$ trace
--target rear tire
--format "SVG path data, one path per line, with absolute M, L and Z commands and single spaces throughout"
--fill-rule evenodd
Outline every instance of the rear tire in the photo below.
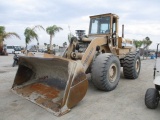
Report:
M 152 109 L 156 109 L 159 103 L 159 94 L 158 90 L 157 90 L 153 88 L 149 88 L 146 92 L 145 97 L 145 104 L 148 108 Z
M 101 90 L 106 91 L 110 91 L 114 89 L 115 89 L 118 84 L 120 77 L 120 64 L 119 60 L 115 55 L 111 54 L 103 53 L 105 54 L 100 54 L 95 60 L 92 65 L 91 73 L 92 81 L 95 87 L 96 87 Z
M 140 72 L 141 66 L 141 62 L 139 53 L 133 53 L 131 52 L 125 56 L 123 66 L 123 71 L 124 77 L 130 79 L 134 79 L 138 78 Z

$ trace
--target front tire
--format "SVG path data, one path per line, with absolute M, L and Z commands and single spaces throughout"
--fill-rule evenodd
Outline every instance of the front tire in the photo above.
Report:
M 92 81 L 95 87 L 96 87 L 101 90 L 106 91 L 110 91 L 114 89 L 115 89 L 118 84 L 120 77 L 120 64 L 119 60 L 116 55 L 111 54 L 103 53 L 105 54 L 100 54 L 95 60 L 92 65 L 91 73 Z
M 146 92 L 145 97 L 145 104 L 148 108 L 152 109 L 156 109 L 159 103 L 159 94 L 158 90 L 153 88 L 149 88 Z

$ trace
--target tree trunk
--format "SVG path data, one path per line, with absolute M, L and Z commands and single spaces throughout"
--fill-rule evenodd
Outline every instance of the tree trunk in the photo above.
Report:
M 144 57 L 145 49 L 149 46 L 145 46 L 143 49 L 143 59 L 144 61 Z
M 50 36 L 50 50 L 52 50 L 52 40 L 53 36 L 51 34 Z
M 148 57 L 148 48 L 146 48 L 146 53 L 147 51 L 146 56 L 146 60 Z
M 27 46 L 27 42 L 26 45 L 24 52 L 25 53 L 27 54 L 28 53 Z
M 37 40 L 37 47 L 36 48 L 38 53 L 39 49 L 39 42 Z

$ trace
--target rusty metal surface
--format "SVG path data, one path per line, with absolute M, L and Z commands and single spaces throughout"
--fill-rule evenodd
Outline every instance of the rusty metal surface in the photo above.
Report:
M 44 58 L 54 58 L 55 56 L 56 55 L 45 53 L 43 55 Z
M 82 100 L 86 93 L 88 86 L 88 79 L 87 81 L 86 79 L 82 81 L 75 85 L 76 86 L 71 87 L 68 100 L 67 104 L 69 108 L 73 107 L 74 106 L 81 100 Z
M 15 78 L 12 88 L 12 92 L 13 91 L 17 94 L 37 104 L 42 107 L 58 116 L 62 115 L 70 111 L 70 107 L 71 108 L 77 104 L 78 102 L 82 100 L 86 93 L 88 86 L 88 82 L 86 78 L 86 76 L 83 70 L 83 66 L 79 60 L 78 62 L 59 57 L 49 58 L 27 57 L 20 57 L 19 60 L 19 67 L 17 72 Z
M 13 88 L 14 91 L 16 91 L 16 93 L 21 95 L 26 98 L 40 105 L 40 106 L 44 106 L 47 109 L 54 110 L 52 111 L 59 112 L 60 107 L 62 98 L 60 94 L 62 94 L 63 91 L 61 91 L 53 87 L 51 87 L 47 85 L 40 83 L 34 83 L 29 85 L 28 85 L 21 88 Z

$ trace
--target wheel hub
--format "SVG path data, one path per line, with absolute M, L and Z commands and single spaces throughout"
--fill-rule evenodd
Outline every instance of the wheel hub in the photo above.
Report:
M 139 58 L 138 60 L 137 58 L 135 66 L 136 72 L 139 72 L 140 66 Z
M 109 69 L 109 78 L 110 82 L 114 82 L 116 80 L 117 72 L 117 66 L 114 64 L 112 64 Z

